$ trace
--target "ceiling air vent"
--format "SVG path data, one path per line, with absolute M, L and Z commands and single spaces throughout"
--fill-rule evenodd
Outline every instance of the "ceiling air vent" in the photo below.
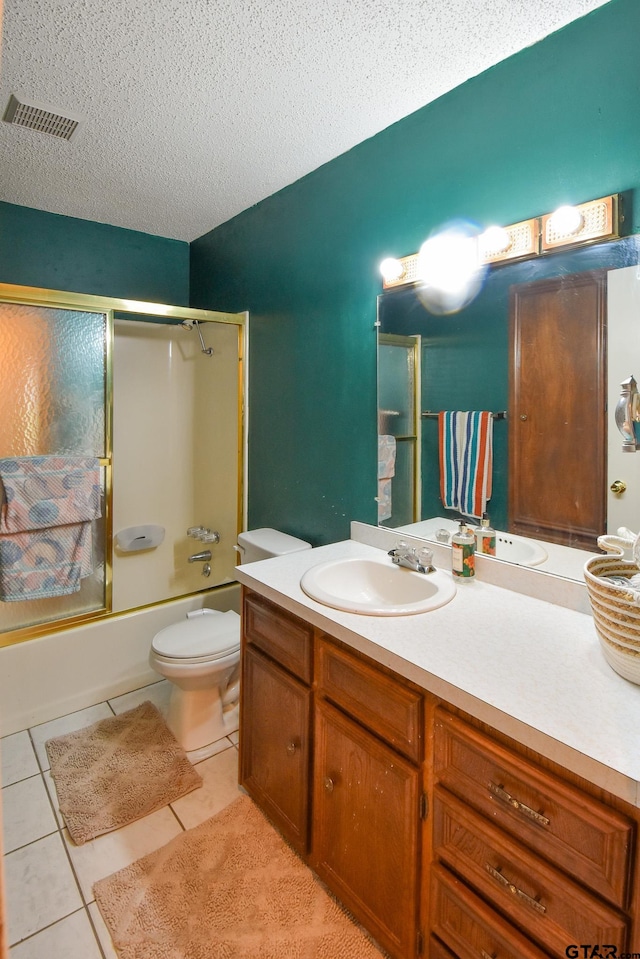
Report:
M 61 115 L 41 105 L 21 103 L 12 93 L 3 118 L 6 122 L 28 128 L 35 131 L 45 133 L 69 141 L 73 136 L 79 125 L 78 119 Z

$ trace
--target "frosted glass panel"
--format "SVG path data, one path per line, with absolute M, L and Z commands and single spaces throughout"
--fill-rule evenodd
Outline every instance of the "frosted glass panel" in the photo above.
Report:
M 107 316 L 103 314 L 26 305 L 0 304 L 0 457 L 72 453 L 105 456 L 105 340 Z
M 64 455 L 83 455 L 101 458 L 109 456 L 106 446 L 106 353 L 108 314 L 21 304 L 0 303 L 0 458 Z M 0 633 L 56 622 L 106 608 L 105 544 L 106 540 L 106 493 L 109 483 L 107 466 L 100 469 L 102 516 L 92 523 L 93 549 L 93 572 L 82 579 L 79 591 L 54 597 L 0 602 Z M 6 531 L 2 537 L 5 544 L 11 540 Z
M 414 346 L 380 343 L 378 357 L 379 366 L 378 379 L 379 403 L 379 432 L 396 436 L 415 434 L 414 419 L 414 393 L 415 387 Z

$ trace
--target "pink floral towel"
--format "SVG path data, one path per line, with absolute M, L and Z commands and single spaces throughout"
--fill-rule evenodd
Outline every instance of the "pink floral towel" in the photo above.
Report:
M 0 485 L 2 496 L 0 511 L 0 600 L 11 601 L 44 598 L 72 593 L 80 590 L 81 580 L 93 571 L 91 521 L 101 515 L 99 463 L 95 457 L 69 456 L 38 456 L 0 459 Z

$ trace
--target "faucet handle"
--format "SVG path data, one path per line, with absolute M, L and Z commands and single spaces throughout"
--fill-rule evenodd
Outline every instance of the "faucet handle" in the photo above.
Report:
M 204 527 L 200 526 L 193 526 L 188 528 L 187 533 L 188 536 L 194 538 L 200 538 L 200 534 L 204 532 Z
M 219 533 L 208 528 L 203 530 L 203 532 L 197 537 L 203 542 L 216 544 L 220 542 L 220 535 Z

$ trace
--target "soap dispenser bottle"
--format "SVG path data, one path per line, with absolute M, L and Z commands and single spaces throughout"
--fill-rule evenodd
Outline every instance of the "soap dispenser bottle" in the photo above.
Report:
M 484 512 L 482 516 L 480 527 L 477 528 L 475 533 L 476 545 L 476 551 L 481 554 L 495 556 L 496 554 L 496 532 L 490 525 L 490 521 L 488 513 Z
M 451 540 L 452 548 L 452 574 L 461 582 L 472 581 L 475 575 L 475 538 L 473 534 L 466 526 L 464 522 L 460 520 L 459 529 L 453 535 Z

